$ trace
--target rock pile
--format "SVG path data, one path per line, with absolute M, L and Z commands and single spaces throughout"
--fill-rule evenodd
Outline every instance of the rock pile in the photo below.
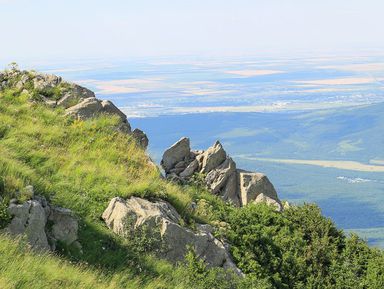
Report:
M 6 228 L 5 231 L 12 235 L 23 235 L 32 248 L 45 251 L 49 250 L 54 251 L 58 241 L 63 243 L 69 246 L 73 245 L 80 249 L 82 248 L 78 240 L 78 221 L 72 212 L 68 209 L 53 206 L 48 203 L 44 197 L 32 195 L 31 199 L 20 204 L 18 204 L 16 200 L 11 200 L 8 211 L 12 219 L 10 223 Z M 33 191 L 30 186 L 27 190 Z
M 110 101 L 97 99 L 94 93 L 90 90 L 79 85 L 65 81 L 60 77 L 53 75 L 27 71 L 21 71 L 17 69 L 6 70 L 0 73 L 0 90 L 11 87 L 18 89 L 21 93 L 29 94 L 31 99 L 44 102 L 51 107 L 64 107 L 66 110 L 66 114 L 83 120 L 94 117 L 101 114 L 106 114 L 117 115 L 120 120 L 117 128 L 121 131 L 130 134 L 134 137 L 139 145 L 146 149 L 148 144 L 148 139 L 144 132 L 138 129 L 131 131 L 131 127 L 125 114 L 121 111 Z
M 127 200 L 120 198 L 113 198 L 104 212 L 102 216 L 107 226 L 120 236 L 127 237 L 131 234 L 136 234 L 141 227 L 146 226 L 153 235 L 157 232 L 158 238 L 162 243 L 163 250 L 160 253 L 163 257 L 173 263 L 183 261 L 189 246 L 195 249 L 197 256 L 205 261 L 208 266 L 213 267 L 222 267 L 227 269 L 231 269 L 241 275 L 240 271 L 233 262 L 227 249 L 226 244 L 215 238 L 210 231 L 207 225 L 197 225 L 197 230 L 196 232 L 182 226 L 180 223 L 181 218 L 175 209 L 168 203 L 161 200 L 154 202 L 135 197 L 132 197 Z
M 190 142 L 188 138 L 184 137 L 174 144 L 164 152 L 161 164 L 168 179 L 185 182 L 197 173 L 202 174 L 205 183 L 210 192 L 220 196 L 226 201 L 230 202 L 237 206 L 244 206 L 252 202 L 264 202 L 276 207 L 276 210 L 281 211 L 283 207 L 272 184 L 264 174 L 241 170 L 236 168 L 236 164 L 231 157 L 229 157 L 219 141 L 205 151 L 194 151 L 190 149 Z

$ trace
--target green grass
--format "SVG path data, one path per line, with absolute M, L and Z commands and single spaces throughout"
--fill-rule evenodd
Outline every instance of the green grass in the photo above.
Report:
M 33 185 L 36 194 L 43 195 L 53 204 L 73 210 L 79 219 L 79 240 L 82 245 L 82 253 L 76 248 L 62 246 L 53 254 L 43 254 L 31 251 L 22 240 L 14 240 L 0 233 L 0 288 L 160 288 L 228 289 L 238 288 L 382 288 L 384 284 L 384 255 L 382 251 L 369 248 L 366 243 L 355 236 L 347 237 L 328 219 L 322 216 L 319 208 L 314 205 L 303 205 L 278 213 L 266 205 L 250 205 L 239 209 L 226 204 L 219 197 L 209 194 L 199 183 L 198 175 L 191 185 L 179 186 L 162 179 L 157 168 L 150 164 L 146 154 L 130 136 L 116 130 L 117 118 L 105 116 L 83 121 L 65 117 L 63 109 L 52 109 L 39 102 L 30 102 L 31 95 L 23 94 L 14 89 L 0 91 L 0 228 L 5 226 L 9 219 L 6 210 L 9 198 L 28 199 L 28 192 L 22 190 L 28 185 Z M 147 241 L 143 235 L 127 239 L 117 236 L 108 229 L 100 217 L 112 197 L 139 196 L 149 199 L 160 198 L 167 200 L 178 210 L 187 226 L 193 227 L 195 222 L 209 222 L 217 227 L 216 235 L 226 238 L 232 246 L 231 251 L 237 265 L 247 274 L 246 278 L 240 279 L 221 269 L 208 270 L 190 251 L 187 255 L 185 263 L 174 266 L 158 258 L 151 252 L 144 253 Z M 189 204 L 196 201 L 197 208 L 192 212 Z
M 88 121 L 80 121 L 67 118 L 61 109 L 51 109 L 39 103 L 30 102 L 27 95 L 21 94 L 14 90 L 0 91 L 0 129 L 1 133 L 0 144 L 0 195 L 6 200 L 15 197 L 22 198 L 21 190 L 28 185 L 33 185 L 37 194 L 47 197 L 53 204 L 73 210 L 80 219 L 79 239 L 83 247 L 83 254 L 72 248 L 62 248 L 62 256 L 74 262 L 82 262 L 108 275 L 137 275 L 144 276 L 143 281 L 159 278 L 163 273 L 163 262 L 155 259 L 148 261 L 148 257 L 137 254 L 125 240 L 116 236 L 107 229 L 100 217 L 111 198 L 118 196 L 122 197 L 137 196 L 152 198 L 160 197 L 171 202 L 186 219 L 192 221 L 191 216 L 187 208 L 193 197 L 192 188 L 182 188 L 162 180 L 158 170 L 148 163 L 148 157 L 130 136 L 116 131 L 117 118 L 102 116 Z M 128 277 L 118 283 L 117 287 L 126 288 L 130 282 Z M 172 275 L 172 267 L 167 265 L 168 275 Z
M 145 272 L 137 273 L 128 269 L 123 271 L 111 273 L 106 273 L 99 269 L 91 266 L 85 262 L 76 263 L 62 258 L 61 257 L 50 253 L 37 253 L 29 249 L 22 240 L 13 240 L 5 235 L 0 235 L 0 288 L 4 289 L 19 288 L 35 288 L 42 289 L 61 288 L 92 289 L 125 288 L 188 288 L 184 279 L 185 275 L 183 266 L 174 271 L 171 265 L 166 262 L 152 259 L 149 256 L 147 263 L 156 268 L 158 272 L 158 276 L 145 276 Z

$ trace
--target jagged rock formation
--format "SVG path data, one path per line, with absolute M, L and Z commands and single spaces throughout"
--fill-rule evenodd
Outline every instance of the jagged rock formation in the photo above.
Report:
M 87 119 L 102 114 L 107 114 L 116 115 L 120 118 L 120 122 L 117 128 L 121 131 L 132 135 L 140 146 L 146 149 L 148 145 L 148 139 L 144 132 L 138 129 L 131 131 L 131 127 L 125 114 L 121 111 L 110 101 L 97 99 L 94 93 L 90 90 L 76 84 L 64 81 L 61 77 L 29 71 L 21 71 L 17 69 L 6 70 L 0 73 L 0 90 L 11 87 L 15 88 L 24 93 L 29 95 L 32 100 L 37 101 L 41 101 L 52 107 L 64 107 L 66 110 L 66 114 L 81 119 Z
M 173 263 L 183 261 L 189 246 L 195 249 L 197 255 L 205 261 L 208 266 L 215 267 L 221 267 L 233 270 L 240 275 L 240 271 L 233 262 L 224 243 L 214 237 L 211 232 L 208 225 L 198 225 L 197 233 L 180 225 L 181 218 L 177 212 L 169 203 L 160 200 L 155 202 L 151 202 L 147 200 L 135 197 L 132 197 L 127 200 L 120 198 L 113 198 L 104 212 L 102 217 L 109 228 L 113 230 L 118 235 L 126 237 L 132 234 L 136 234 L 142 227 L 147 226 L 148 231 L 161 241 L 163 249 L 160 253 L 163 257 Z
M 281 211 L 283 207 L 272 184 L 264 174 L 244 171 L 236 168 L 236 163 L 227 154 L 219 141 L 205 151 L 191 151 L 189 138 L 184 137 L 174 144 L 164 152 L 161 164 L 168 179 L 179 181 L 186 181 L 196 173 L 202 174 L 207 188 L 214 194 L 219 195 L 226 201 L 232 202 L 235 206 L 243 206 L 253 202 L 264 202 L 276 207 L 276 210 Z
M 17 200 L 12 200 L 8 208 L 8 212 L 12 218 L 10 224 L 6 227 L 5 231 L 12 235 L 23 235 L 32 248 L 39 250 L 55 250 L 58 241 L 63 243 L 69 246 L 74 245 L 80 249 L 81 247 L 78 241 L 78 221 L 72 212 L 68 209 L 53 206 L 48 203 L 44 197 L 32 195 L 31 199 L 18 205 Z M 32 186 L 29 186 L 29 191 Z

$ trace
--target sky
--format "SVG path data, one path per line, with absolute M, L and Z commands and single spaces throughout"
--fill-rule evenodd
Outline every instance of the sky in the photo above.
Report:
M 0 42 L 0 59 L 7 61 L 59 58 L 60 59 L 109 57 L 107 58 L 192 55 L 203 56 L 236 56 L 269 54 L 295 54 L 320 51 L 342 51 L 379 50 L 384 48 L 383 28 L 384 24 L 384 1 L 380 0 L 136 0 L 0 0 L 0 27 L 2 27 Z

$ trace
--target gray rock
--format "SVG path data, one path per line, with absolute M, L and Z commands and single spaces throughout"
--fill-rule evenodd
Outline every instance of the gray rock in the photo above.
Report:
M 67 87 L 65 91 L 71 95 L 73 99 L 72 104 L 74 100 L 75 101 L 77 100 L 75 99 L 83 100 L 87 98 L 96 97 L 94 92 L 82 86 L 78 85 L 74 83 L 65 82 L 65 84 Z
M 51 228 L 51 235 L 55 240 L 59 240 L 67 245 L 71 245 L 73 243 L 78 239 L 78 222 L 71 210 L 58 207 L 51 207 L 51 211 L 48 220 L 52 222 L 53 224 Z
M 140 146 L 144 149 L 146 149 L 148 147 L 148 143 L 149 143 L 147 135 L 142 131 L 140 129 L 136 128 L 132 133 L 133 138 L 135 139 L 139 146 Z
M 272 202 L 269 199 L 275 200 L 276 202 L 280 204 L 279 208 L 282 208 L 281 204 L 278 198 L 275 188 L 269 180 L 264 174 L 251 172 L 240 170 L 237 171 L 239 188 L 238 195 L 240 196 L 242 207 L 254 201 L 259 202 L 265 200 L 268 196 L 268 202 Z M 260 194 L 264 195 L 258 199 L 257 199 Z
M 161 165 L 167 174 L 178 162 L 179 162 L 189 158 L 190 154 L 190 142 L 188 138 L 183 137 L 164 152 L 161 163 Z
M 28 242 L 32 247 L 38 250 L 49 250 L 50 248 L 46 234 L 45 229 L 47 221 L 47 217 L 46 212 L 43 207 L 39 202 L 35 200 L 31 200 L 19 205 L 15 204 L 11 204 L 8 209 L 9 213 L 12 218 L 11 223 L 8 225 L 7 230 L 11 235 L 25 235 Z
M 178 162 L 175 166 L 175 168 L 181 168 L 185 169 L 186 167 L 187 162 L 185 161 L 182 161 Z
M 67 115 L 75 116 L 81 119 L 86 119 L 94 117 L 99 114 L 102 110 L 102 106 L 101 102 L 97 99 L 93 97 L 85 99 L 76 105 L 73 106 L 65 110 Z
M 129 134 L 132 133 L 131 128 L 131 127 L 128 121 L 127 120 L 122 122 L 117 126 L 117 130 L 123 133 Z
M 180 167 L 178 168 L 173 168 L 170 170 L 169 170 L 168 174 L 172 174 L 173 173 L 177 175 L 178 175 L 185 170 L 183 169 L 185 168 Z
M 116 197 L 111 200 L 107 208 L 102 215 L 102 217 L 109 228 L 113 230 L 116 234 L 126 236 L 130 233 L 130 230 L 134 229 L 141 225 L 145 224 L 153 228 L 157 227 L 161 219 L 166 219 L 178 223 L 180 219 L 180 217 L 176 210 L 168 203 L 163 201 L 151 202 L 142 198 L 132 197 L 130 199 L 126 200 Z M 127 218 L 131 217 L 131 223 L 127 224 Z
M 132 197 L 126 201 L 120 198 L 112 199 L 102 216 L 109 228 L 119 235 L 127 237 L 131 234 L 135 234 L 136 230 L 145 225 L 153 232 L 158 231 L 163 245 L 164 249 L 161 253 L 163 257 L 173 263 L 183 261 L 189 246 L 195 249 L 197 255 L 205 261 L 208 266 L 231 268 L 236 272 L 240 273 L 233 262 L 224 244 L 213 236 L 210 230 L 204 230 L 202 226 L 198 225 L 200 229 L 197 233 L 180 225 L 181 218 L 174 208 L 168 203 L 163 201 L 151 202 L 140 198 Z
M 222 189 L 225 185 L 230 175 L 231 176 L 236 170 L 236 165 L 232 159 L 228 157 L 224 162 L 215 168 L 209 171 L 209 172 L 206 176 L 205 181 L 210 191 L 214 194 L 218 194 Z
M 274 188 L 266 176 L 260 173 L 254 173 L 236 169 L 236 164 L 226 153 L 219 141 L 218 141 L 211 147 L 205 151 L 190 151 L 189 143 L 189 139 L 183 138 L 164 153 L 162 164 L 168 180 L 183 183 L 195 173 L 198 172 L 205 174 L 204 182 L 211 193 L 218 195 L 224 200 L 231 203 L 237 207 L 244 206 L 252 202 L 265 202 L 276 207 L 279 212 L 283 208 Z
M 195 159 L 180 173 L 180 177 L 183 178 L 188 178 L 192 176 L 198 169 L 199 165 L 198 161 Z
M 236 174 L 236 171 L 229 176 L 224 188 L 222 190 L 221 194 L 220 194 L 223 200 L 231 203 L 237 207 L 240 207 L 241 205 L 240 199 L 238 193 L 237 172 Z
M 280 212 L 283 210 L 283 206 L 280 201 L 280 200 L 272 198 L 262 193 L 260 194 L 259 194 L 253 202 L 256 203 L 266 203 L 267 205 L 275 207 L 276 210 Z
M 207 173 L 217 167 L 225 161 L 226 157 L 226 153 L 221 144 L 219 141 L 215 141 L 217 142 L 211 147 L 204 152 L 203 155 L 201 173 Z
M 36 250 L 55 250 L 57 241 L 60 241 L 67 245 L 71 245 L 78 241 L 78 222 L 74 215 L 70 210 L 62 208 L 50 206 L 44 197 L 36 196 L 31 200 L 29 200 L 19 205 L 16 200 L 13 200 L 8 207 L 8 211 L 11 217 L 11 221 L 5 230 L 11 235 L 17 236 L 18 235 L 25 236 L 27 242 Z
M 102 112 L 107 114 L 116 115 L 120 117 L 121 119 L 121 121 L 126 121 L 127 118 L 125 114 L 115 106 L 112 102 L 107 100 L 102 100 L 104 101 L 101 101 L 102 108 L 101 110 Z
M 53 88 L 57 86 L 62 82 L 62 78 L 55 75 L 49 74 L 35 73 L 35 75 L 33 75 L 33 84 L 35 89 L 42 91 L 44 90 Z

